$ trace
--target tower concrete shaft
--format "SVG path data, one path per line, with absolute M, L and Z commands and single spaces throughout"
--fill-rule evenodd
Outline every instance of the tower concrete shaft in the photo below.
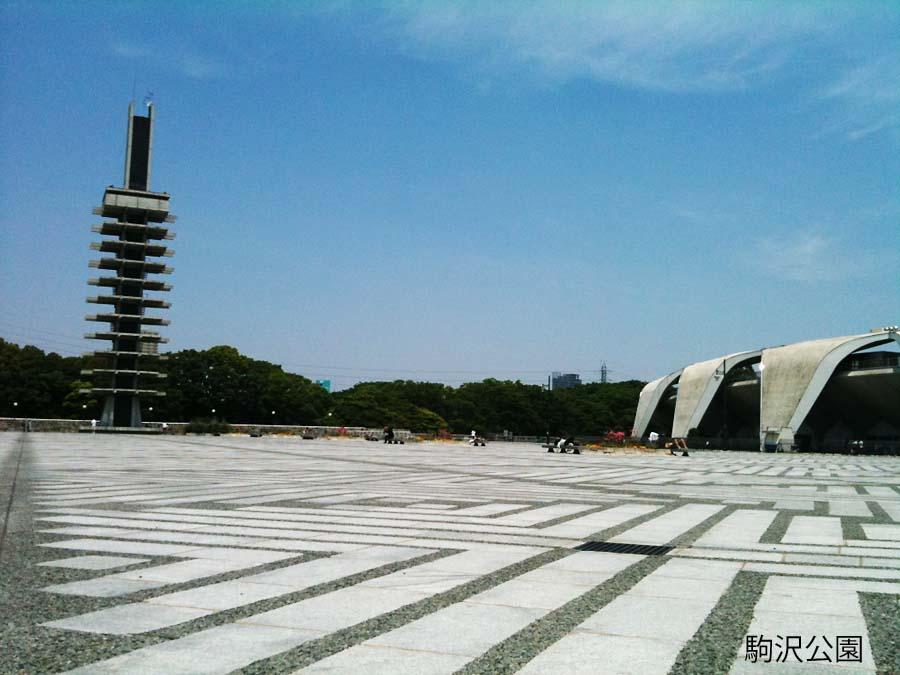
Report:
M 158 259 L 173 256 L 173 251 L 164 244 L 175 237 L 166 226 L 176 220 L 169 212 L 169 194 L 150 191 L 150 173 L 154 108 L 149 103 L 146 116 L 135 115 L 133 102 L 129 107 L 124 186 L 119 188 L 111 186 L 105 190 L 102 205 L 92 211 L 108 220 L 91 228 L 103 237 L 101 241 L 92 243 L 90 248 L 106 255 L 90 262 L 90 267 L 108 271 L 112 275 L 89 279 L 89 284 L 100 288 L 101 295 L 88 297 L 87 302 L 105 306 L 95 314 L 86 316 L 86 320 L 107 323 L 110 328 L 87 334 L 86 338 L 110 341 L 110 349 L 93 351 L 95 366 L 81 373 L 93 379 L 93 386 L 82 392 L 104 397 L 100 428 L 133 428 L 142 426 L 140 398 L 166 395 L 159 387 L 166 376 L 159 371 L 159 344 L 169 341 L 148 327 L 169 325 L 169 321 L 157 315 L 148 314 L 147 310 L 169 308 L 169 303 L 149 293 L 170 291 L 172 287 L 154 276 L 171 273 L 173 269 Z

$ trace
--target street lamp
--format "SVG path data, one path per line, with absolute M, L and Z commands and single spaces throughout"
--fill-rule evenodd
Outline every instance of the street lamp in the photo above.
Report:
M 722 359 L 721 374 L 717 368 L 714 374 L 716 380 L 721 379 L 722 397 L 722 438 L 723 444 L 727 443 L 728 437 L 728 419 L 727 396 L 727 357 Z
M 765 450 L 765 431 L 762 425 L 761 409 L 760 411 L 760 416 L 759 420 L 760 424 L 759 431 L 759 440 L 760 444 L 759 449 L 761 452 Z M 760 393 L 760 401 L 762 394 L 762 385 L 764 374 L 766 367 L 764 363 L 760 362 L 758 366 Z

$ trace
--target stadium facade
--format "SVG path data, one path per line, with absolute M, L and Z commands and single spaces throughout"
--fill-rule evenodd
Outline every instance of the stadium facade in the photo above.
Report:
M 667 437 L 688 439 L 689 445 L 739 449 L 896 452 L 900 447 L 900 353 L 882 348 L 900 342 L 898 327 L 893 326 L 863 334 L 829 338 L 730 354 L 687 366 L 646 384 L 640 395 L 632 436 L 646 440 L 652 432 Z

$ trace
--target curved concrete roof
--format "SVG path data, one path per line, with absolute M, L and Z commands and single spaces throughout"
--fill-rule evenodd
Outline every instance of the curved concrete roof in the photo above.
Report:
M 687 436 L 689 430 L 699 425 L 712 400 L 725 378 L 722 376 L 729 372 L 736 366 L 761 355 L 762 350 L 737 353 L 693 364 L 684 368 L 680 378 L 672 432 L 672 436 L 678 438 Z
M 801 426 L 840 362 L 854 352 L 894 341 L 900 344 L 900 334 L 896 328 L 862 334 L 809 341 L 759 350 L 741 352 L 693 364 L 648 383 L 641 391 L 632 434 L 635 438 L 643 436 L 668 387 L 677 380 L 678 387 L 672 433 L 672 437 L 683 437 L 700 423 L 723 380 L 722 371 L 727 374 L 735 367 L 759 357 L 761 365 L 760 404 L 760 440 L 769 432 L 777 432 L 779 444 L 793 443 L 795 433 Z
M 760 421 L 761 435 L 768 431 L 778 431 L 778 443 L 792 443 L 796 431 L 801 425 L 839 363 L 853 352 L 893 341 L 900 342 L 897 332 L 882 331 L 867 334 L 824 339 L 804 342 L 763 350 L 761 362 Z
M 654 414 L 665 391 L 681 374 L 683 370 L 679 370 L 655 380 L 645 385 L 640 394 L 631 437 L 642 437 L 646 431 L 648 425 Z

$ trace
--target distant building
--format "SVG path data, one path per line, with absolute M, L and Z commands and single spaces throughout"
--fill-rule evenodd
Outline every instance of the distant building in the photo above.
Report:
M 579 374 L 571 373 L 564 374 L 559 372 L 553 372 L 551 378 L 551 390 L 573 388 L 579 386 L 582 384 Z
M 315 383 L 320 386 L 327 391 L 331 392 L 331 379 L 325 379 L 323 380 L 316 380 Z

